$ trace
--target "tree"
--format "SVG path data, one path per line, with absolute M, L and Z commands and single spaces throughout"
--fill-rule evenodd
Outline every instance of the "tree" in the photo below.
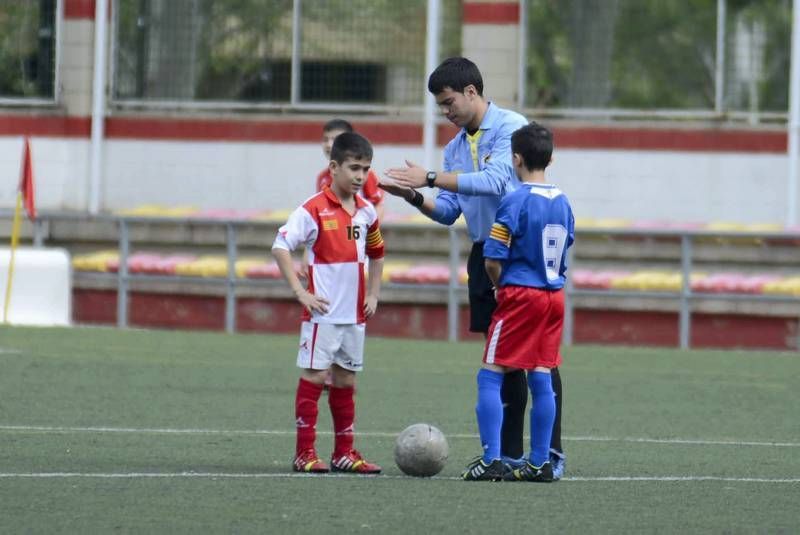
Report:
M 526 77 L 528 84 L 528 104 L 537 107 L 597 107 L 655 109 L 713 109 L 715 104 L 716 38 L 716 2 L 707 0 L 528 0 L 528 61 Z M 741 50 L 735 46 L 734 21 L 743 20 L 756 25 L 764 36 L 762 67 L 757 83 L 755 99 L 760 110 L 787 110 L 791 11 L 790 0 L 727 0 L 727 73 L 730 84 L 733 77 L 731 65 Z M 751 103 L 746 98 L 740 102 L 728 100 L 735 108 Z
M 122 98 L 171 99 L 191 100 L 198 99 L 233 100 L 239 98 L 254 81 L 262 80 L 275 57 L 271 48 L 276 33 L 283 31 L 282 41 L 291 43 L 291 26 L 286 30 L 279 22 L 288 14 L 291 25 L 292 0 L 122 0 L 118 3 L 115 84 L 115 96 Z M 272 83 L 284 83 L 273 78 Z
M 117 12 L 117 34 L 115 82 L 115 97 L 125 98 L 286 102 L 289 98 L 292 48 L 292 0 L 120 0 Z M 301 45 L 302 93 L 305 98 L 330 101 L 416 103 L 421 100 L 424 75 L 426 0 L 303 0 Z M 460 52 L 461 0 L 442 0 L 442 55 L 452 55 Z
M 566 101 L 569 107 L 605 107 L 610 103 L 612 90 L 611 72 L 612 54 L 614 47 L 615 30 L 619 0 L 571 0 L 566 10 L 573 61 Z

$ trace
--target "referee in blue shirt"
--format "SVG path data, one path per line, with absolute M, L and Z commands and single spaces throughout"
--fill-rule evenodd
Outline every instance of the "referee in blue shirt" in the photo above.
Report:
M 428 90 L 433 94 L 442 114 L 461 130 L 446 146 L 444 152 L 444 168 L 443 172 L 429 171 L 409 161 L 407 167 L 387 170 L 386 175 L 393 183 L 381 184 L 386 191 L 403 198 L 433 220 L 451 226 L 463 212 L 473 245 L 468 262 L 468 283 L 471 319 L 469 331 L 487 333 L 496 304 L 492 285 L 485 271 L 483 249 L 502 197 L 517 188 L 520 183 L 512 167 L 511 134 L 529 123 L 518 113 L 500 108 L 483 97 L 483 81 L 480 71 L 472 61 L 461 57 L 451 57 L 442 62 L 428 78 Z M 521 371 L 505 375 L 502 397 L 505 408 L 501 441 L 503 458 L 509 462 L 518 461 L 523 463 L 523 435 L 527 390 L 525 374 Z M 561 454 L 560 433 L 561 380 L 556 368 L 553 374 L 553 385 L 557 398 L 557 412 L 552 444 L 555 454 Z M 427 186 L 440 188 L 436 200 L 427 199 L 415 189 Z

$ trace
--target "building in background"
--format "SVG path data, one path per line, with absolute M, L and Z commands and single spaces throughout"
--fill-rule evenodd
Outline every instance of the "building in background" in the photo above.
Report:
M 628 0 L 514 1 L 440 0 L 439 57 L 463 54 L 482 67 L 488 98 L 553 126 L 558 151 L 551 176 L 569 190 L 577 213 L 584 217 L 786 223 L 786 134 L 791 12 L 787 1 Z M 407 154 L 422 156 L 422 117 L 425 78 L 426 1 L 358 0 L 279 0 L 217 1 L 115 0 L 109 3 L 105 121 L 100 188 L 100 210 L 115 211 L 147 203 L 205 208 L 278 209 L 293 206 L 313 191 L 319 125 L 333 115 L 348 117 L 376 145 L 376 168 L 394 166 Z M 41 209 L 86 211 L 89 207 L 95 8 L 94 0 L 6 0 L 0 6 L 0 208 L 12 207 L 21 136 L 32 135 L 37 166 L 37 192 Z M 451 137 L 447 125 L 440 125 L 440 143 Z M 387 210 L 408 213 L 403 203 L 393 203 Z

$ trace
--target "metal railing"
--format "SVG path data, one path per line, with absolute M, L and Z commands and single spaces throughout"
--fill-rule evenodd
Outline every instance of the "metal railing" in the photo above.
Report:
M 230 333 L 236 332 L 236 288 L 283 285 L 283 280 L 266 280 L 238 278 L 236 274 L 236 262 L 239 255 L 238 239 L 240 226 L 275 226 L 275 222 L 270 222 L 239 219 L 217 219 L 102 215 L 91 217 L 82 214 L 40 213 L 31 233 L 34 246 L 44 246 L 50 223 L 58 221 L 79 221 L 114 222 L 118 229 L 119 267 L 117 273 L 95 274 L 104 280 L 115 280 L 117 292 L 117 327 L 127 327 L 130 286 L 132 282 L 174 282 L 186 281 L 225 287 L 225 330 Z M 800 304 L 800 296 L 765 294 L 715 293 L 711 294 L 694 292 L 691 288 L 694 243 L 698 240 L 725 239 L 800 240 L 800 234 L 785 232 L 725 232 L 701 230 L 613 229 L 580 229 L 578 243 L 581 237 L 607 237 L 651 239 L 676 239 L 680 241 L 681 287 L 679 291 L 607 290 L 576 289 L 571 278 L 567 276 L 565 317 L 563 343 L 570 346 L 574 340 L 574 322 L 575 298 L 586 297 L 664 299 L 678 301 L 679 344 L 682 349 L 691 348 L 691 320 L 695 301 L 702 299 L 739 302 L 751 301 Z M 128 260 L 131 255 L 130 227 L 139 224 L 189 224 L 193 226 L 224 227 L 227 264 L 227 275 L 223 277 L 190 277 L 178 275 L 155 275 L 133 274 L 128 271 Z M 384 283 L 386 289 L 405 288 L 409 289 L 446 291 L 448 327 L 448 339 L 455 342 L 459 336 L 459 311 L 464 301 L 465 287 L 458 282 L 458 270 L 462 263 L 461 244 L 466 229 L 453 226 L 448 228 L 448 260 L 450 268 L 450 278 L 447 285 Z M 574 247 L 570 249 L 569 267 L 575 270 Z M 414 224 L 394 224 L 391 228 L 420 228 Z M 0 219 L 10 219 L 11 213 L 7 210 L 0 210 Z M 800 307 L 796 313 L 800 319 Z
M 64 221 L 80 221 L 104 223 L 113 222 L 118 227 L 117 246 L 119 258 L 119 266 L 116 273 L 92 273 L 94 280 L 115 280 L 117 292 L 117 327 L 128 327 L 128 313 L 131 282 L 190 282 L 225 287 L 225 331 L 231 333 L 236 332 L 236 289 L 244 287 L 275 287 L 284 284 L 283 280 L 256 279 L 238 278 L 236 272 L 236 264 L 239 254 L 238 239 L 240 226 L 255 226 L 274 227 L 276 223 L 243 219 L 220 219 L 125 216 L 102 214 L 95 216 L 73 213 L 46 213 L 39 212 L 30 232 L 34 247 L 44 247 L 51 222 Z M 188 224 L 195 226 L 224 227 L 227 268 L 227 277 L 193 277 L 177 275 L 130 274 L 127 261 L 131 255 L 131 225 Z M 460 259 L 458 230 L 450 226 L 449 251 L 450 279 L 447 286 L 436 284 L 418 284 L 384 283 L 382 287 L 391 289 L 412 288 L 417 290 L 446 291 L 448 307 L 448 339 L 457 341 L 459 322 L 458 309 L 462 300 L 460 294 L 466 289 L 458 283 L 458 271 Z M 0 209 L 0 220 L 13 218 L 12 211 Z
M 691 346 L 691 321 L 694 302 L 700 299 L 711 299 L 723 301 L 756 301 L 776 303 L 796 303 L 800 306 L 800 296 L 765 294 L 717 293 L 702 293 L 691 291 L 691 274 L 693 267 L 693 251 L 696 240 L 709 238 L 730 240 L 754 238 L 772 240 L 800 239 L 800 234 L 784 232 L 726 232 L 699 230 L 672 230 L 596 229 L 580 231 L 585 235 L 643 238 L 676 238 L 680 240 L 681 286 L 679 292 L 630 290 L 606 290 L 576 289 L 568 273 L 566 289 L 566 306 L 563 344 L 572 345 L 574 338 L 574 298 L 601 296 L 609 298 L 637 297 L 678 301 L 679 331 L 679 348 L 688 350 Z M 800 320 L 800 308 L 796 313 Z M 574 248 L 569 252 L 574 256 Z M 569 265 L 574 269 L 574 263 Z

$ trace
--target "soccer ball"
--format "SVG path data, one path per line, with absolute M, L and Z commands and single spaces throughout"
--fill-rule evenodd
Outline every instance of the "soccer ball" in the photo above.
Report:
M 395 462 L 402 472 L 410 476 L 421 477 L 430 477 L 439 473 L 443 468 L 447 460 L 449 452 L 448 444 L 444 435 L 437 427 L 424 423 L 418 423 L 410 426 L 403 430 L 397 438 L 394 452 Z

